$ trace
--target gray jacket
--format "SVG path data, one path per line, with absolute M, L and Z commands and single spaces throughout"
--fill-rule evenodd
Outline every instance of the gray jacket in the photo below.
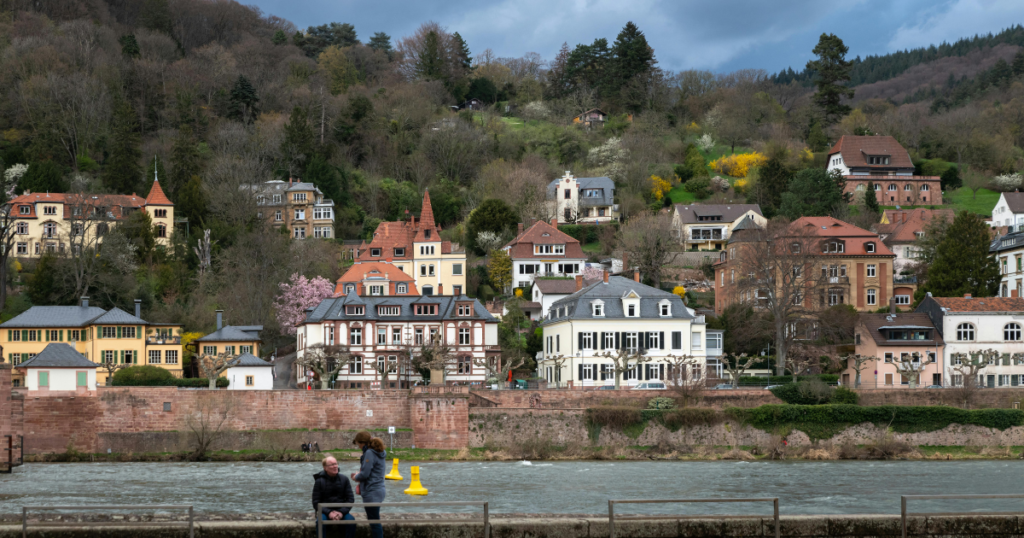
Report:
M 360 472 L 355 475 L 354 480 L 360 483 L 360 492 L 363 502 L 377 503 L 385 500 L 385 465 L 386 451 L 377 451 L 368 447 L 362 451 Z

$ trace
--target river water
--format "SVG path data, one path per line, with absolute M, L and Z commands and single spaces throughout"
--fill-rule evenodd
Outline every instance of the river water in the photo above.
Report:
M 899 513 L 900 494 L 995 494 L 1024 493 L 1024 462 L 1011 461 L 895 462 L 864 461 L 794 462 L 435 462 L 403 463 L 399 467 L 405 481 L 387 483 L 387 502 L 462 501 L 489 501 L 493 513 L 607 514 L 608 499 L 779 497 L 782 514 Z M 110 463 L 26 464 L 10 475 L 0 475 L 0 513 L 19 513 L 24 505 L 143 504 L 193 504 L 197 512 L 293 512 L 311 510 L 310 491 L 320 463 Z M 770 504 L 719 506 L 713 504 L 629 506 L 631 513 L 692 513 L 771 514 Z M 911 511 L 1024 510 L 1024 500 L 995 502 L 915 501 Z M 409 466 L 419 464 L 423 485 L 431 491 L 426 497 L 402 495 L 409 482 Z M 343 474 L 357 471 L 356 462 L 340 462 Z

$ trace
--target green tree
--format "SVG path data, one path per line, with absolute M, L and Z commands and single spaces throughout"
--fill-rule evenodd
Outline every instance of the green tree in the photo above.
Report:
M 281 45 L 287 43 L 288 38 L 283 30 L 277 30 L 273 35 L 271 40 L 274 45 Z
M 478 98 L 487 103 L 495 103 L 498 99 L 498 89 L 490 79 L 482 77 L 472 79 L 467 92 L 467 96 L 471 98 Z
M 63 292 L 59 282 L 58 267 L 58 261 L 53 253 L 44 253 L 37 263 L 35 270 L 27 279 L 28 295 L 34 305 L 46 305 L 63 304 L 61 297 Z
M 310 162 L 315 152 L 315 136 L 309 121 L 308 109 L 300 106 L 295 106 L 292 111 L 289 120 L 284 126 L 285 136 L 280 148 L 281 154 L 290 176 L 304 176 L 306 165 Z
M 192 231 L 198 232 L 205 222 L 208 210 L 207 200 L 205 195 L 200 177 L 197 175 L 191 177 L 188 182 L 179 193 L 176 208 L 176 214 L 188 219 Z
M 611 54 L 606 38 L 598 38 L 590 45 L 577 45 L 568 56 L 565 63 L 565 80 L 569 81 L 567 92 L 579 87 L 584 87 L 597 90 L 603 90 L 607 85 L 609 61 Z
M 612 65 L 610 75 L 607 80 L 607 92 L 611 95 L 618 93 L 627 83 L 637 77 L 645 77 L 653 71 L 657 62 L 655 58 L 653 49 L 649 44 L 644 35 L 631 20 L 621 30 L 611 48 Z
M 1012 64 L 1012 72 L 1014 76 L 1024 75 L 1024 50 L 1020 50 L 1014 57 Z
M 950 191 L 958 189 L 964 184 L 959 174 L 959 169 L 955 166 L 950 166 L 941 174 L 940 179 L 941 189 L 944 191 Z
M 935 258 L 928 267 L 924 285 L 920 287 L 915 295 L 920 299 L 928 292 L 937 297 L 961 297 L 965 294 L 970 294 L 975 297 L 991 297 L 997 292 L 1001 276 L 999 267 L 995 258 L 989 255 L 989 246 L 991 241 L 990 228 L 982 218 L 976 214 L 965 210 L 958 213 L 937 247 Z
M 485 253 L 477 246 L 476 237 L 480 232 L 487 231 L 502 234 L 515 230 L 519 221 L 516 212 L 505 202 L 499 199 L 487 199 L 471 212 L 467 221 L 466 231 L 467 235 L 467 246 L 481 254 Z
M 385 52 L 390 62 L 393 58 L 394 51 L 391 42 L 391 38 L 386 32 L 376 32 L 371 38 L 368 43 L 369 48 L 375 51 Z
M 140 55 L 140 49 L 138 43 L 134 34 L 126 34 L 128 35 L 121 36 L 118 41 L 122 48 L 122 55 L 128 58 L 138 58 Z
M 54 161 L 31 162 L 25 174 L 20 178 L 15 192 L 19 194 L 26 191 L 37 192 L 66 192 L 69 187 L 68 183 L 64 178 L 66 169 Z
M 778 214 L 782 201 L 782 196 L 788 189 L 794 173 L 785 163 L 785 155 L 781 151 L 770 154 L 768 160 L 759 169 L 758 180 L 748 196 L 748 203 L 758 203 L 765 217 L 771 218 Z
M 348 196 L 347 189 L 347 179 L 338 168 L 330 164 L 321 155 L 315 155 L 311 160 L 305 171 L 304 181 L 312 183 L 322 191 L 325 197 L 334 201 L 337 207 L 347 205 Z
M 141 135 L 139 129 L 138 117 L 134 109 L 127 100 L 123 100 L 117 106 L 114 112 L 111 129 L 110 154 L 104 171 L 103 180 L 106 187 L 116 193 L 127 194 L 137 191 L 142 180 L 143 170 L 141 163 Z
M 330 91 L 332 95 L 337 95 L 345 92 L 348 87 L 358 82 L 358 70 L 339 47 L 332 45 L 324 50 L 317 58 L 318 65 L 327 78 Z
M 807 143 L 812 152 L 821 152 L 827 149 L 828 140 L 822 129 L 820 122 L 816 121 L 811 125 L 807 139 Z
M 435 31 L 431 31 L 424 37 L 423 47 L 420 52 L 416 69 L 417 75 L 421 78 L 428 80 L 441 80 L 443 77 L 444 58 L 442 57 L 441 48 L 439 37 Z
M 177 203 L 177 194 L 193 177 L 199 175 L 201 167 L 199 149 L 191 125 L 183 124 L 179 129 L 172 148 L 171 157 L 171 173 L 164 187 L 169 198 Z
M 820 168 L 804 169 L 797 173 L 790 184 L 788 191 L 782 194 L 782 199 L 779 212 L 790 220 L 794 220 L 803 216 L 826 216 L 830 214 L 841 204 L 845 202 L 840 176 L 837 171 L 830 172 Z
M 120 231 L 124 236 L 136 249 L 136 260 L 141 263 L 150 260 L 156 245 L 156 239 L 151 217 L 147 211 L 141 210 L 139 211 L 134 211 L 124 223 L 118 227 Z
M 833 34 L 822 33 L 818 43 L 812 51 L 819 59 L 807 62 L 807 69 L 815 72 L 815 83 L 817 90 L 813 98 L 814 102 L 824 111 L 826 124 L 831 125 L 850 112 L 850 107 L 842 103 L 843 96 L 851 100 L 854 95 L 854 90 L 841 84 L 850 80 L 850 70 L 852 63 L 844 59 L 848 49 L 841 39 Z
M 144 185 L 152 180 L 161 180 L 165 183 L 169 181 L 169 177 L 166 173 L 163 160 L 158 155 L 148 162 L 143 180 Z
M 881 212 L 881 209 L 877 197 L 874 184 L 869 181 L 866 186 L 864 205 L 866 210 L 877 215 Z
M 389 178 L 384 178 L 381 183 L 381 189 L 388 200 L 388 209 L 387 220 L 392 221 L 402 220 L 406 211 L 412 212 L 420 207 L 422 202 L 422 198 L 413 183 L 406 181 L 396 181 Z
M 142 26 L 149 29 L 165 33 L 169 36 L 173 36 L 172 18 L 168 2 L 168 0 L 144 0 L 139 13 L 139 20 Z
M 1010 65 L 1003 59 L 1001 58 L 997 60 L 990 72 L 990 80 L 993 85 L 997 85 L 1010 80 L 1013 75 Z
M 509 292 L 512 282 L 512 262 L 508 253 L 501 249 L 490 251 L 488 266 L 488 276 L 492 284 L 496 289 L 498 293 L 503 295 Z
M 468 45 L 458 32 L 455 32 L 452 36 L 454 43 L 457 64 L 466 72 L 469 72 L 472 68 L 472 57 Z
M 259 106 L 260 99 L 257 94 L 255 89 L 252 85 L 243 75 L 239 75 L 230 93 L 228 116 L 229 118 L 246 123 L 252 123 L 260 113 Z
M 300 46 L 308 57 L 316 59 L 327 47 L 336 46 L 340 48 L 349 47 L 359 43 L 354 26 L 348 23 L 331 22 L 331 23 L 318 26 L 309 26 L 304 37 Z

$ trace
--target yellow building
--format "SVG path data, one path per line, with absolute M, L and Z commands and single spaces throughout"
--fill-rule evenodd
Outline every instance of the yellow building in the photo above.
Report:
M 218 355 L 225 352 L 232 357 L 243 354 L 248 353 L 258 357 L 260 340 L 259 332 L 264 328 L 260 325 L 253 325 L 239 326 L 223 325 L 223 310 L 217 310 L 217 331 L 195 340 L 195 353 L 205 355 Z
M 15 367 L 42 352 L 46 345 L 53 342 L 66 342 L 89 360 L 96 363 L 108 362 L 133 365 L 149 364 L 165 368 L 178 378 L 182 376 L 182 348 L 180 343 L 181 325 L 148 322 L 140 317 L 141 301 L 136 299 L 134 315 L 117 308 L 107 310 L 89 305 L 88 298 L 83 296 L 81 306 L 36 306 L 0 325 L 0 342 L 6 357 Z M 107 369 L 97 368 L 97 383 L 106 384 Z M 16 373 L 14 377 L 15 386 L 22 386 L 24 375 Z
M 145 210 L 150 216 L 157 245 L 169 246 L 174 220 L 174 206 L 161 189 L 158 181 L 154 181 L 148 196 L 144 198 L 137 195 L 38 193 L 27 192 L 10 201 L 10 207 L 16 218 L 14 244 L 15 256 L 25 258 L 39 257 L 45 252 L 63 252 L 67 249 L 87 248 L 102 242 L 103 235 L 111 228 L 127 220 L 134 211 Z

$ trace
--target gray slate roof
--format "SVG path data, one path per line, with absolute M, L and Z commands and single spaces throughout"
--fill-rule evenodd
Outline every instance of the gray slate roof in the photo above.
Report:
M 613 205 L 615 185 L 613 180 L 607 177 L 595 177 L 591 178 L 576 178 L 580 192 L 587 189 L 603 189 L 603 197 L 595 198 L 586 198 L 580 195 L 579 202 L 581 206 L 602 206 Z M 554 199 L 557 195 L 556 191 L 558 184 L 562 178 L 557 178 L 550 182 L 548 188 L 548 195 L 549 199 Z
M 1000 236 L 998 236 L 990 242 L 990 252 L 997 253 L 1006 250 L 1012 250 L 1024 247 L 1024 232 L 1015 232 Z M 1011 193 L 1003 193 L 1007 195 Z
M 1011 212 L 1015 214 L 1024 213 L 1024 192 L 1004 192 L 1002 194 Z
M 316 323 L 329 320 L 373 320 L 396 321 L 437 321 L 453 319 L 458 320 L 480 320 L 494 322 L 498 322 L 478 300 L 463 296 L 378 296 L 354 297 L 359 302 L 349 302 L 352 297 L 325 298 L 312 312 L 308 312 L 304 323 Z M 413 304 L 438 304 L 438 314 L 431 316 L 415 315 Z M 473 302 L 474 315 L 467 317 L 456 317 L 456 302 Z M 377 305 L 399 306 L 401 310 L 399 316 L 378 316 Z M 345 305 L 354 305 L 366 306 L 364 315 L 346 315 Z
M 249 353 L 243 353 L 236 358 L 236 362 L 232 364 L 232 367 L 272 367 L 272 364 L 257 357 Z
M 675 204 L 675 210 L 678 213 L 683 224 L 710 224 L 715 222 L 730 223 L 734 221 L 742 215 L 751 210 L 758 214 L 763 216 L 760 208 L 758 204 Z M 715 221 L 699 220 L 699 216 L 721 216 L 720 220 Z
M 141 325 L 148 324 L 148 322 L 116 307 L 108 311 L 92 322 L 95 324 L 108 324 Z
M 671 318 L 692 320 L 697 318 L 683 303 L 681 298 L 675 294 L 642 284 L 626 277 L 610 276 L 607 283 L 602 281 L 591 284 L 565 298 L 556 301 L 549 310 L 548 317 L 542 324 L 548 324 L 568 320 L 597 319 L 627 319 L 640 321 L 645 318 L 652 319 L 660 319 L 659 304 L 664 300 L 668 300 L 671 305 Z M 640 297 L 640 318 L 626 318 L 621 298 L 632 290 Z M 604 317 L 593 317 L 591 302 L 600 299 L 604 304 Z M 563 308 L 567 308 L 566 312 L 559 314 Z
M 94 320 L 102 316 L 107 312 L 103 309 L 98 307 L 66 306 L 33 306 L 23 313 L 0 325 L 0 328 L 33 328 L 56 327 L 83 327 L 90 324 Z
M 546 295 L 551 294 L 570 294 L 576 292 L 576 283 L 575 279 L 553 279 L 537 278 L 533 283 L 540 291 Z
M 22 363 L 19 367 L 22 368 L 97 368 L 99 365 L 88 360 L 69 345 L 65 343 L 50 343 L 45 347 L 43 351 L 34 357 Z
M 214 342 L 237 341 L 242 341 L 259 340 L 259 336 L 247 331 L 242 330 L 237 326 L 233 326 L 227 325 L 212 333 L 197 339 L 198 342 Z

